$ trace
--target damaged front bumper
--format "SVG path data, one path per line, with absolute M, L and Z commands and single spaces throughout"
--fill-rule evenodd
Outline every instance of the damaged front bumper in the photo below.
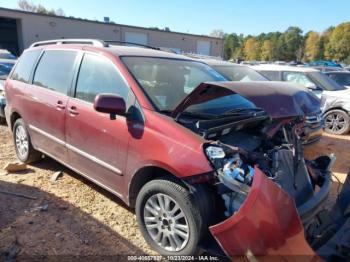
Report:
M 255 166 L 255 173 L 253 183 L 246 199 L 236 213 L 222 222 L 210 227 L 210 231 L 227 256 L 232 257 L 250 254 L 257 256 L 290 256 L 301 255 L 316 259 L 320 256 L 328 260 L 332 255 L 340 258 L 350 256 L 350 251 L 346 254 L 346 249 L 350 243 L 350 221 L 349 217 L 350 209 L 349 197 L 350 193 L 350 178 L 348 177 L 333 209 L 327 212 L 338 220 L 336 221 L 331 220 L 322 225 L 319 215 L 323 213 L 320 208 L 327 198 L 331 187 L 330 174 L 314 197 L 297 208 L 293 199 L 259 169 Z M 329 228 L 330 233 L 318 232 L 318 228 Z M 339 252 L 339 244 L 342 248 L 342 253 Z

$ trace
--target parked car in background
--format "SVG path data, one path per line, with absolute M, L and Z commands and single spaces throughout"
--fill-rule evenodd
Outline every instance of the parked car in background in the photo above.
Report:
M 325 131 L 329 133 L 341 135 L 349 133 L 350 127 L 350 90 L 340 85 L 323 73 L 313 68 L 307 67 L 295 67 L 271 65 L 252 66 L 251 67 L 264 75 L 271 80 L 292 82 L 300 84 L 308 88 L 314 92 L 319 96 L 322 96 L 322 111 L 324 116 L 325 126 Z
M 333 238 L 343 237 L 336 244 L 347 246 L 349 240 L 342 235 L 350 229 L 344 213 L 349 209 L 349 202 L 344 202 L 343 195 L 350 190 L 350 181 L 346 182 L 335 206 L 335 211 L 320 211 L 320 207 L 326 202 L 331 186 L 332 157 L 325 156 L 309 161 L 304 159 L 299 133 L 304 120 L 305 110 L 319 107 L 319 99 L 296 88 L 279 88 L 279 83 L 267 82 L 226 82 L 224 77 L 207 65 L 184 56 L 144 48 L 112 46 L 101 40 L 61 40 L 36 43 L 24 52 L 5 84 L 7 103 L 6 118 L 13 135 L 17 158 L 26 163 L 40 158 L 43 153 L 55 159 L 119 197 L 130 206 L 135 208 L 139 228 L 148 244 L 163 256 L 196 255 L 202 250 L 215 246 L 217 252 L 230 257 L 249 254 L 254 256 L 271 254 L 281 259 L 286 255 L 305 255 L 317 259 L 317 254 L 323 257 L 341 258 L 350 254 L 332 246 Z M 321 214 L 337 221 L 320 219 Z
M 315 67 L 311 67 L 318 70 L 322 72 L 338 71 L 345 71 L 345 69 L 340 67 L 331 67 L 317 66 L 313 66 Z
M 312 62 L 306 64 L 306 66 L 315 67 L 340 67 L 340 68 L 342 67 L 341 64 L 338 63 L 333 61 L 327 60 L 321 60 Z
M 217 60 L 213 59 L 200 59 L 199 61 L 203 62 L 210 66 L 222 75 L 227 79 L 231 81 L 251 82 L 252 81 L 271 81 L 264 76 L 262 74 L 247 66 L 236 64 L 230 62 Z M 305 144 L 309 144 L 317 141 L 321 138 L 322 134 L 323 123 L 322 114 L 320 109 L 316 110 L 318 111 L 313 112 L 309 111 L 306 115 L 305 124 L 304 130 L 302 136 Z M 279 82 L 280 88 L 288 88 L 292 85 L 285 84 L 287 83 Z M 299 92 L 311 92 L 306 89 Z
M 0 63 L 10 63 L 16 60 L 18 58 L 7 50 L 5 49 L 4 49 L 0 49 Z
M 341 85 L 347 88 L 350 88 L 350 72 L 348 71 L 331 71 L 333 72 L 329 72 L 325 73 L 325 74 L 336 82 L 340 85 Z
M 5 121 L 5 111 L 4 111 L 6 104 L 5 94 L 4 87 L 4 83 L 7 77 L 11 71 L 13 66 L 14 66 L 14 63 L 10 63 L 2 64 L 0 62 L 0 123 L 6 122 Z

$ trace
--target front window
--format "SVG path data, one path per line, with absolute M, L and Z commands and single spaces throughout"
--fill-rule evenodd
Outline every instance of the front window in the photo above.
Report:
M 228 66 L 224 66 L 216 65 L 211 67 L 215 68 L 214 69 L 231 81 L 239 81 L 243 82 L 258 81 L 268 81 L 266 78 L 259 73 L 252 69 L 248 67 L 244 66 L 234 66 L 236 65 Z
M 199 62 L 183 60 L 162 58 L 140 57 L 122 57 L 123 61 L 131 73 L 138 82 L 144 91 L 156 107 L 161 111 L 173 111 L 182 100 L 202 82 L 219 81 L 227 81 L 224 77 L 208 66 Z
M 312 78 L 317 85 L 318 86 L 325 90 L 330 91 L 337 91 L 346 89 L 324 74 L 320 72 L 311 72 L 313 73 L 309 73 L 310 78 Z

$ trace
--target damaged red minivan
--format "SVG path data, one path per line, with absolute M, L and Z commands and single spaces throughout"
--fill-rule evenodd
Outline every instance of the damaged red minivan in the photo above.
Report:
M 292 86 L 281 88 L 282 83 L 264 82 L 226 82 L 225 78 L 207 65 L 183 56 L 140 47 L 115 46 L 99 40 L 62 39 L 57 41 L 37 42 L 24 52 L 5 84 L 7 121 L 12 131 L 17 156 L 23 163 L 39 159 L 44 154 L 53 158 L 119 197 L 136 210 L 138 224 L 147 243 L 161 255 L 194 255 L 206 250 L 211 253 L 224 256 L 305 255 L 316 258 L 320 256 L 326 259 L 349 257 L 350 222 L 349 217 L 350 180 L 346 181 L 334 207 L 324 208 L 331 185 L 330 169 L 335 159 L 324 155 L 312 161 L 304 159 L 299 135 L 306 114 L 319 111 L 319 101 L 313 96 Z

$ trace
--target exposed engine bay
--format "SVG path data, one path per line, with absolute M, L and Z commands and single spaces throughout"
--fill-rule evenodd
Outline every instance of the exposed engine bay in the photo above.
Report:
M 215 187 L 223 206 L 221 221 L 230 217 L 236 213 L 247 198 L 254 179 L 254 168 L 258 167 L 270 179 L 275 183 L 294 200 L 300 218 L 304 226 L 306 238 L 311 247 L 318 248 L 331 238 L 332 234 L 322 232 L 319 228 L 332 226 L 333 221 L 325 221 L 324 207 L 323 206 L 331 184 L 330 170 L 335 160 L 334 156 L 323 156 L 311 161 L 304 159 L 300 135 L 303 119 L 298 117 L 276 120 L 272 120 L 261 113 L 249 118 L 232 121 L 232 119 L 206 120 L 195 120 L 185 117 L 178 120 L 183 125 L 212 142 L 205 144 L 204 150 L 215 171 L 216 180 Z M 324 219 L 320 223 L 319 215 Z

